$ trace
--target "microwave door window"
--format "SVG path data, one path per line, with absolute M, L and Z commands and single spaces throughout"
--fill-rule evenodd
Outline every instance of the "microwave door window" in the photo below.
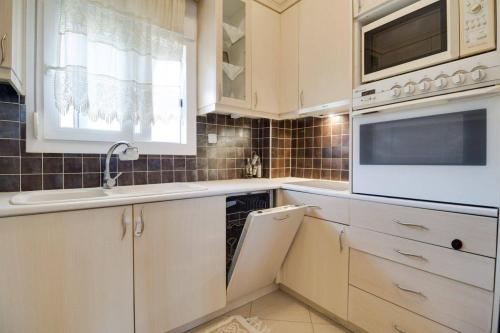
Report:
M 415 118 L 360 125 L 359 155 L 360 165 L 449 165 L 472 166 L 486 165 L 486 109 L 478 110 Z
M 447 33 L 446 0 L 441 0 L 415 11 L 374 29 L 366 32 L 364 36 L 365 74 L 369 74 L 375 72 L 429 56 L 447 51 Z

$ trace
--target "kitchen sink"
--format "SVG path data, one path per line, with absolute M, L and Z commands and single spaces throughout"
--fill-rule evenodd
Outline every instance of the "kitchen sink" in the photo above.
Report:
M 207 188 L 197 184 L 181 183 L 169 183 L 165 184 L 161 184 L 143 185 L 116 187 L 112 189 L 92 188 L 78 189 L 50 190 L 28 192 L 17 194 L 10 199 L 10 203 L 14 205 L 27 205 L 85 201 L 90 200 L 109 199 L 121 197 L 128 197 L 154 195 L 182 193 L 185 192 L 194 192 L 207 190 Z

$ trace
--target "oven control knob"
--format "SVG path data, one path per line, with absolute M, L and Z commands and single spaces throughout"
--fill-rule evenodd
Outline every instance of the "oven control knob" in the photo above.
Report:
M 399 87 L 394 87 L 391 89 L 391 93 L 393 97 L 399 97 L 401 94 L 401 88 Z
M 460 85 L 464 83 L 465 81 L 465 75 L 461 73 L 456 73 L 452 78 L 453 83 L 456 85 Z
M 413 83 L 409 83 L 405 85 L 403 89 L 405 94 L 408 95 L 412 95 L 415 91 L 415 84 Z
M 431 85 L 430 81 L 426 80 L 422 81 L 418 84 L 418 87 L 420 90 L 425 92 L 430 90 L 431 86 Z
M 434 83 L 437 88 L 442 89 L 446 87 L 448 83 L 448 82 L 447 78 L 443 77 L 442 77 L 435 79 Z
M 471 76 L 474 81 L 478 82 L 482 80 L 486 77 L 486 74 L 484 70 L 482 69 L 478 69 L 471 72 Z

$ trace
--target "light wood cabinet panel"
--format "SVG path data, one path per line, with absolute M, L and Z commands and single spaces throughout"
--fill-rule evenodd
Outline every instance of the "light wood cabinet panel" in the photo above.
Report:
M 298 22 L 299 16 L 299 5 L 295 5 L 290 8 L 281 14 L 281 28 L 280 49 L 281 53 L 280 60 L 280 108 L 282 113 L 296 112 L 299 108 L 299 61 L 298 57 L 299 51 L 299 26 Z
M 347 319 L 348 275 L 348 257 L 349 250 L 344 235 L 346 226 L 310 217 L 305 217 L 286 258 L 280 275 L 281 283 L 295 292 L 343 319 Z
M 279 205 L 295 204 L 300 205 L 311 205 L 307 209 L 305 215 L 325 220 L 336 222 L 343 224 L 349 224 L 349 199 L 315 194 L 289 190 L 280 190 L 278 196 Z
M 0 332 L 75 333 L 106 333 L 111 332 L 134 333 L 133 284 L 133 265 L 131 225 L 121 223 L 131 221 L 132 207 L 115 207 L 111 208 L 96 209 L 5 218 L 0 219 L 0 278 Z
M 336 102 L 350 103 L 352 91 L 352 6 L 351 0 L 302 0 L 299 4 L 299 76 L 301 109 L 306 109 Z M 348 105 L 344 111 L 348 111 Z
M 490 332 L 491 328 L 493 303 L 493 293 L 489 291 L 429 273 L 359 251 L 351 249 L 350 254 L 350 260 L 349 283 L 363 290 L 397 305 L 463 333 L 471 333 Z
M 395 205 L 359 200 L 350 200 L 351 224 L 360 227 L 405 238 L 442 246 L 452 249 L 451 242 L 455 239 L 461 240 L 463 245 L 461 251 L 474 253 L 496 258 L 497 226 L 497 218 L 463 214 Z
M 351 247 L 371 254 L 391 260 L 435 274 L 443 276 L 488 290 L 493 291 L 495 271 L 495 259 L 476 255 L 407 239 L 384 234 L 352 226 L 349 230 L 349 243 Z
M 157 333 L 169 331 L 209 314 L 224 307 L 226 302 L 225 232 L 225 197 L 209 197 L 205 198 L 152 203 L 134 206 L 135 230 L 143 230 L 142 235 L 136 235 L 134 243 L 136 333 Z
M 367 331 L 375 333 L 380 332 L 405 332 L 446 333 L 457 332 L 437 323 L 381 299 L 354 287 L 349 286 L 349 321 Z
M 24 45 L 25 39 L 25 20 L 26 4 L 25 0 L 0 0 L 0 81 L 5 81 L 9 83 L 21 94 L 25 95 L 24 86 L 25 55 L 24 53 L 25 49 Z
M 252 109 L 257 111 L 273 113 L 280 113 L 279 96 L 280 40 L 280 14 L 256 2 L 252 2 L 252 29 L 252 86 L 253 94 Z

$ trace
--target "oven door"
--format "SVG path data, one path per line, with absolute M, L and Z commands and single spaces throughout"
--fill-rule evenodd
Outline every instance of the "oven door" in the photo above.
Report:
M 378 113 L 353 117 L 353 192 L 361 194 L 493 207 L 498 207 L 500 200 L 500 96 L 495 96 L 472 100 L 451 102 L 445 105 L 413 109 L 408 111 Z
M 422 0 L 367 25 L 362 28 L 362 82 L 368 82 L 400 74 L 456 59 L 459 57 L 459 1 L 453 0 Z

